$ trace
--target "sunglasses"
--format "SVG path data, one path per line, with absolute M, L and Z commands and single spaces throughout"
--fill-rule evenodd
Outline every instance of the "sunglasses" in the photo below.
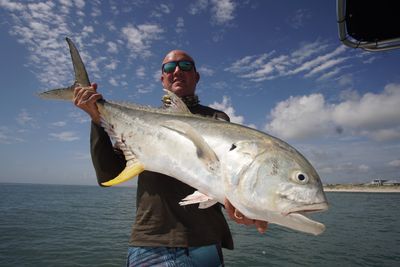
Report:
M 185 71 L 189 71 L 196 67 L 195 66 L 194 62 L 190 61 L 170 61 L 172 62 L 168 62 L 162 65 L 162 72 L 169 73 L 171 73 L 175 71 L 176 66 L 178 66 L 180 70 Z

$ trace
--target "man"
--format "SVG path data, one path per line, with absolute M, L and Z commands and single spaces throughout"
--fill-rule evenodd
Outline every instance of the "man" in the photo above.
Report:
M 196 190 L 172 177 L 144 170 L 138 177 L 136 221 L 133 226 L 129 245 L 127 266 L 219 266 L 223 265 L 222 248 L 233 249 L 233 240 L 227 223 L 218 204 L 206 209 L 198 209 L 197 204 L 183 207 L 177 203 L 182 199 Z M 75 105 L 88 113 L 92 119 L 91 138 L 91 154 L 99 184 L 114 178 L 124 169 L 126 162 L 121 152 L 114 148 L 108 136 L 100 124 L 100 116 L 95 102 L 103 97 L 95 91 L 97 87 L 94 83 L 91 88 L 75 88 L 74 101 Z M 179 50 L 173 50 L 167 54 L 162 63 L 162 70 L 161 81 L 164 88 L 174 93 L 182 99 L 192 113 L 229 121 L 229 117 L 223 112 L 199 104 L 195 91 L 200 76 L 196 69 L 194 60 L 186 52 Z M 238 223 L 249 225 L 254 223 L 260 232 L 265 232 L 268 223 L 248 219 L 242 215 L 226 200 L 225 207 L 230 217 Z M 168 106 L 168 99 L 163 98 L 164 106 Z

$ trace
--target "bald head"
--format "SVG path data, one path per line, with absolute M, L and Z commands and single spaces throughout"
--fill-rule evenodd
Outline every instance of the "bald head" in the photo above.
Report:
M 164 88 L 174 93 L 180 97 L 194 95 L 197 83 L 201 77 L 194 66 L 190 69 L 182 70 L 180 66 L 176 65 L 175 64 L 175 68 L 168 72 L 162 71 L 161 80 Z M 174 62 L 176 63 L 182 61 L 189 61 L 194 64 L 193 58 L 186 52 L 182 50 L 173 50 L 168 52 L 164 59 L 162 63 L 163 65 L 167 63 Z
M 173 61 L 179 61 L 186 60 L 194 62 L 193 58 L 186 52 L 182 50 L 173 50 L 168 53 L 167 54 L 164 59 L 162 63 L 162 64 Z

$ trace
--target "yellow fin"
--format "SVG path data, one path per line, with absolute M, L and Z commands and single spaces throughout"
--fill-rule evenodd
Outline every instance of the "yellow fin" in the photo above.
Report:
M 103 183 L 100 183 L 104 186 L 113 186 L 127 181 L 144 171 L 144 166 L 142 163 L 138 162 L 135 163 L 135 164 L 128 166 L 116 177 L 113 179 Z

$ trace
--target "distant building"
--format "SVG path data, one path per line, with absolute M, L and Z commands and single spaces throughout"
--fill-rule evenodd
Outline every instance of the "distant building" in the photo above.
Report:
M 400 185 L 400 181 L 392 180 L 388 180 L 384 182 L 383 185 L 390 186 Z
M 369 184 L 373 185 L 384 186 L 389 186 L 400 185 L 400 181 L 396 180 L 390 180 L 378 179 L 374 179 L 374 180 L 369 183 Z
M 387 180 L 379 179 L 375 179 L 369 184 L 376 185 L 382 186 Z

